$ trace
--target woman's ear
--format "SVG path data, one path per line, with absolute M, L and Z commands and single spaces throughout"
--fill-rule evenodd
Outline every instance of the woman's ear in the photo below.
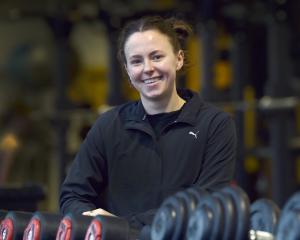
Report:
M 126 71 L 128 75 L 128 70 L 127 65 L 125 62 L 124 65 L 123 64 L 125 71 L 126 69 Z
M 128 76 L 129 81 L 132 85 L 132 80 L 131 76 L 129 72 L 126 64 L 124 64 L 124 69 L 125 69 Z
M 184 63 L 184 54 L 183 50 L 179 50 L 177 56 L 176 70 L 179 71 L 182 67 Z

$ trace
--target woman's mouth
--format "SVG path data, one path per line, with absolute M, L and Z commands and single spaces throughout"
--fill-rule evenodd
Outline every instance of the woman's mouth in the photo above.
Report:
M 143 80 L 144 83 L 147 84 L 151 84 L 161 80 L 163 78 L 160 76 L 156 77 L 154 77 Z

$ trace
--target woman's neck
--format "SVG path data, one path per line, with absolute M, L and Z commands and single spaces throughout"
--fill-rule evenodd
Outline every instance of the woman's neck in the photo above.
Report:
M 169 97 L 164 98 L 155 100 L 150 99 L 146 99 L 142 97 L 141 96 L 141 100 L 145 109 L 146 113 L 151 115 L 160 113 L 176 111 L 180 109 L 184 105 L 185 101 L 185 100 L 178 95 L 176 91 L 175 94 L 173 94 Z

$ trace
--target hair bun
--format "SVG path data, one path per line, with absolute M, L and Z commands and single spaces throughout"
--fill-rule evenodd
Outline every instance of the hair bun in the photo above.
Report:
M 173 28 L 182 47 L 184 47 L 185 44 L 189 36 L 190 37 L 193 33 L 193 31 L 191 27 L 184 21 L 174 18 L 170 18 L 166 20 L 171 24 L 171 25 Z

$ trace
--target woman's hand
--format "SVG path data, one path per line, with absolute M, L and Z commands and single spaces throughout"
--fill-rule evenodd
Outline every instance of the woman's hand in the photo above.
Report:
M 95 209 L 90 211 L 83 212 L 82 215 L 95 217 L 95 216 L 99 215 L 110 216 L 116 217 L 115 215 L 111 214 L 111 213 L 104 210 L 100 208 L 97 208 L 99 209 Z

